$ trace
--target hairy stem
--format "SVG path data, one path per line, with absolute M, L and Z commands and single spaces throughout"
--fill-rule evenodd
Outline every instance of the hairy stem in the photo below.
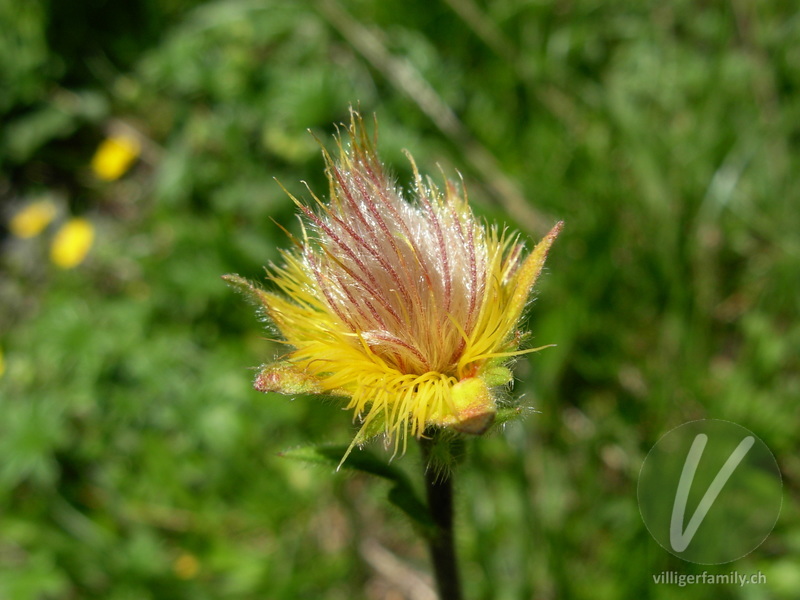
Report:
M 424 439 L 420 439 L 425 463 L 425 479 L 428 507 L 432 518 L 436 526 L 436 532 L 428 540 L 429 548 L 440 600 L 461 600 L 462 596 L 456 555 L 453 525 L 453 489 L 451 472 L 441 472 L 430 464 L 431 451 L 436 439 Z

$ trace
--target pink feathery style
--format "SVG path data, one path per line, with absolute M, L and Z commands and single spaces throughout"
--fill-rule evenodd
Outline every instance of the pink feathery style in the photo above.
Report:
M 290 394 L 320 394 L 341 397 L 362 427 L 353 444 L 380 432 L 404 448 L 408 435 L 420 437 L 429 427 L 450 428 L 463 433 L 482 434 L 492 424 L 497 410 L 496 391 L 514 380 L 507 363 L 514 357 L 537 349 L 519 349 L 527 335 L 517 327 L 549 249 L 561 229 L 560 221 L 526 256 L 518 237 L 475 219 L 462 186 L 446 180 L 443 191 L 429 178 L 423 179 L 409 154 L 414 176 L 412 199 L 388 177 L 360 115 L 352 110 L 346 143 L 337 136 L 338 158 L 323 150 L 330 187 L 327 203 L 313 194 L 310 206 L 290 195 L 304 217 L 301 236 L 290 236 L 295 249 L 281 252 L 283 263 L 268 268 L 268 291 L 233 274 L 224 278 L 247 293 L 290 349 L 275 362 L 262 367 L 255 380 L 257 391 Z

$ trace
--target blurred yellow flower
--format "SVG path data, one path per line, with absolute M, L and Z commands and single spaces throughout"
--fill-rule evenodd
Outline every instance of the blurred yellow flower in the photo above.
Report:
M 92 172 L 100 179 L 106 181 L 113 181 L 121 177 L 130 167 L 140 154 L 141 148 L 139 141 L 132 136 L 118 135 L 107 138 L 100 144 L 93 157 L 91 163 Z
M 52 261 L 56 266 L 66 269 L 72 268 L 83 262 L 94 240 L 94 227 L 88 220 L 81 218 L 72 218 L 63 225 L 56 234 L 52 242 L 50 256 Z
M 200 567 L 198 559 L 192 554 L 188 553 L 182 553 L 175 561 L 173 565 L 173 569 L 178 578 L 186 580 L 191 579 L 197 576 Z
M 13 235 L 19 238 L 30 238 L 39 235 L 53 220 L 57 213 L 57 207 L 51 200 L 40 200 L 27 205 L 16 213 L 11 219 L 9 225 L 10 230 Z
M 307 220 L 299 239 L 292 238 L 296 250 L 282 252 L 283 266 L 271 266 L 269 276 L 277 291 L 266 291 L 237 276 L 225 276 L 228 281 L 251 296 L 291 349 L 275 363 L 263 367 L 254 384 L 262 392 L 326 394 L 345 398 L 363 427 L 353 444 L 379 432 L 405 446 L 408 435 L 420 437 L 428 427 L 451 428 L 463 433 L 482 434 L 495 421 L 497 389 L 513 382 L 508 360 L 536 349 L 519 349 L 526 336 L 517 326 L 550 247 L 562 227 L 559 222 L 526 258 L 517 236 L 475 219 L 462 188 L 447 180 L 442 191 L 429 178 L 423 180 L 409 154 L 415 179 L 410 193 L 399 189 L 387 174 L 357 112 L 352 114 L 348 147 L 338 138 L 338 159 L 324 152 L 331 195 L 327 203 L 313 195 L 312 208 L 291 196 Z

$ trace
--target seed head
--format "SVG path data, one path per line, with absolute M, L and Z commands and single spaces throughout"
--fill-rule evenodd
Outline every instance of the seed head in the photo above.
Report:
M 507 365 L 511 358 L 536 349 L 519 350 L 525 334 L 516 328 L 550 247 L 563 225 L 559 222 L 526 258 L 517 236 L 480 223 L 471 212 L 462 186 L 446 180 L 443 190 L 421 175 L 409 154 L 415 178 L 411 202 L 386 173 L 359 114 L 353 110 L 345 141 L 338 135 L 336 159 L 323 149 L 330 189 L 327 203 L 313 194 L 310 207 L 289 194 L 304 217 L 301 237 L 291 237 L 296 248 L 282 252 L 283 264 L 269 269 L 272 290 L 266 291 L 233 274 L 225 279 L 249 293 L 292 350 L 275 363 L 262 367 L 254 386 L 264 392 L 327 394 L 344 398 L 362 424 L 354 444 L 380 431 L 404 447 L 408 435 L 421 436 L 427 427 L 449 427 L 465 433 L 481 434 L 492 424 L 497 408 L 493 389 L 513 381 Z

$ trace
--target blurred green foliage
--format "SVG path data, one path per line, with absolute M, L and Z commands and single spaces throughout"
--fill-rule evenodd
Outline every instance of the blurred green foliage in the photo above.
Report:
M 352 103 L 380 118 L 382 154 L 404 184 L 410 179 L 402 148 L 409 148 L 427 172 L 461 170 L 479 213 L 536 237 L 557 219 L 566 220 L 529 318 L 536 343 L 559 345 L 518 362 L 516 392 L 538 411 L 473 445 L 458 484 L 461 555 L 469 598 L 796 598 L 800 585 L 798 512 L 800 388 L 798 297 L 800 201 L 800 13 L 793 2 L 537 2 L 321 0 L 317 2 L 150 0 L 128 3 L 0 0 L 0 243 L 0 599 L 214 599 L 381 598 L 402 584 L 367 549 L 376 541 L 423 571 L 427 561 L 407 517 L 383 505 L 388 486 L 280 459 L 277 452 L 309 442 L 347 443 L 355 430 L 336 404 L 260 395 L 251 390 L 249 369 L 281 352 L 219 275 L 234 271 L 255 279 L 288 241 L 271 219 L 295 229 L 292 205 L 273 178 L 306 197 L 300 179 L 324 194 L 322 162 L 309 128 L 325 143 Z M 732 565 L 706 567 L 680 562 L 656 545 L 639 518 L 634 487 L 647 450 L 672 426 L 703 417 L 733 420 L 757 433 L 775 453 L 785 479 L 784 511 L 774 532 L 756 552 Z M 65 272 L 50 264 L 47 250 L 58 225 L 76 214 L 91 220 L 98 236 L 85 263 Z M 118 181 L 100 182 L 88 166 L 100 140 L 122 129 L 144 143 L 136 166 Z M 655 586 L 652 577 L 664 570 L 726 572 L 765 572 L 767 586 Z M 6 226 L 28 202 L 45 197 L 58 207 L 59 218 L 37 237 L 19 240 Z M 414 476 L 420 459 L 413 450 L 397 464 Z

